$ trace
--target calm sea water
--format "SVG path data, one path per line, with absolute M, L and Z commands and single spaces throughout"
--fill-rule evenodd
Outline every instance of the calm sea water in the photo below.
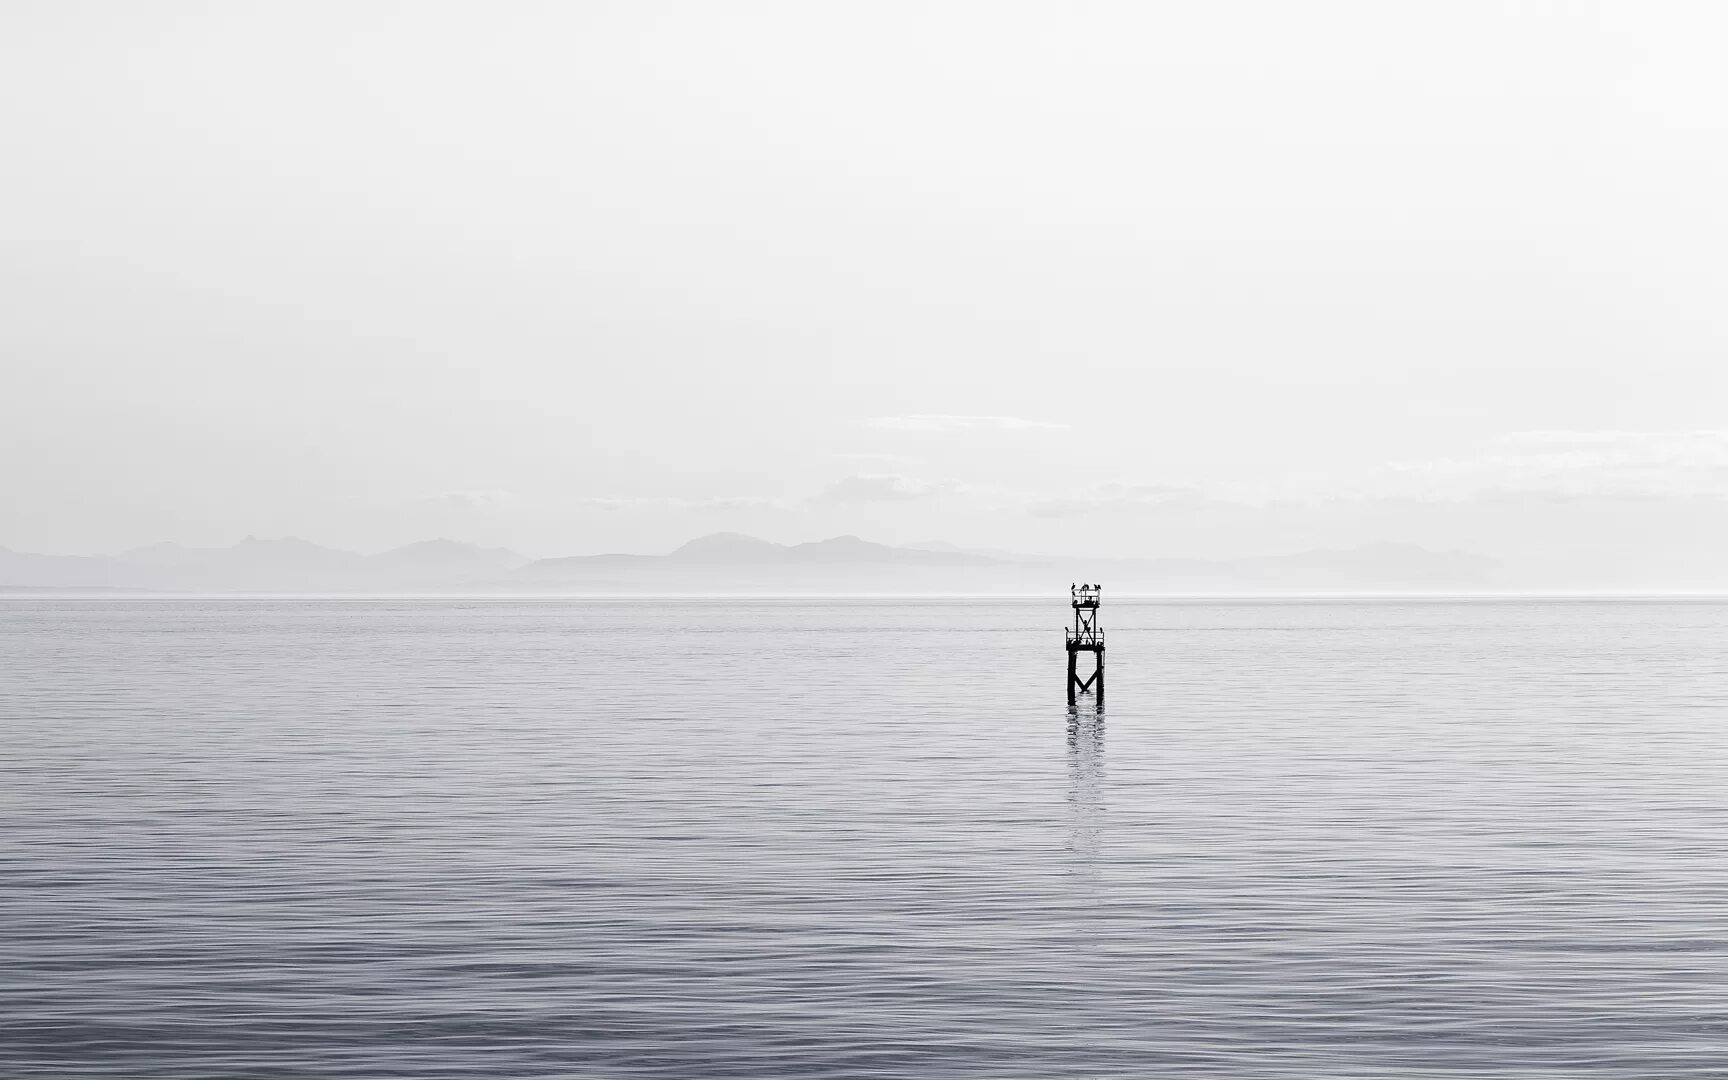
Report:
M 1728 605 L 1702 602 L 1108 602 L 1108 712 L 1064 707 L 1061 595 L 1050 601 L 0 601 L 0 1076 L 153 1078 L 348 1077 L 1727 1077 L 1728 1069 Z

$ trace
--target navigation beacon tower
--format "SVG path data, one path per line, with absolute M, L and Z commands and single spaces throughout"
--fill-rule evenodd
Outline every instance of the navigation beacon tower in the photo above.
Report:
M 1064 631 L 1067 654 L 1067 699 L 1070 706 L 1074 705 L 1078 694 L 1083 693 L 1096 686 L 1096 706 L 1101 710 L 1104 703 L 1104 676 L 1105 654 L 1104 634 L 1097 622 L 1101 590 L 1098 584 L 1071 586 L 1071 601 L 1074 612 L 1074 626 Z M 1077 671 L 1077 656 L 1083 652 L 1091 652 L 1095 658 L 1095 666 L 1090 676 L 1082 680 Z

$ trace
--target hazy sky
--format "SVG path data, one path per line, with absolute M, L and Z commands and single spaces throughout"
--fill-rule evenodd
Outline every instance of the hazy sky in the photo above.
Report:
M 544 554 L 665 549 L 695 534 L 729 528 L 790 542 L 835 534 L 1100 553 L 1231 554 L 1390 538 L 1535 556 L 1581 544 L 1639 545 L 1657 533 L 1702 552 L 1728 549 L 1728 5 L 1709 3 L 722 3 L 92 3 L 10 0 L 0 14 L 0 546 L 93 553 L 158 540 L 226 544 L 249 532 L 371 549 L 441 534 Z

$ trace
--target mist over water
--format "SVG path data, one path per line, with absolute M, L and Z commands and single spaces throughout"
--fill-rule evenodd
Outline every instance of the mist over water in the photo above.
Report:
M 1728 872 L 1720 848 L 1728 823 L 1728 603 L 1608 601 L 1107 602 L 1109 711 L 1065 708 L 1062 601 L 0 600 L 0 1073 L 10 1077 L 998 1077 L 1719 1077 L 1728 1054 Z

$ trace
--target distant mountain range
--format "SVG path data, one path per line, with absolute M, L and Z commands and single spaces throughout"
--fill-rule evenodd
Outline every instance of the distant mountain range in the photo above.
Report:
M 368 556 L 292 539 L 247 539 L 229 548 L 192 548 L 160 543 L 112 557 L 69 557 L 19 553 L 0 548 L 0 591 L 115 589 L 183 593 L 377 593 L 726 594 L 1042 594 L 1072 580 L 1103 581 L 1113 592 L 1222 594 L 1489 591 L 1505 585 L 1502 566 L 1482 556 L 1395 544 L 1237 560 L 1069 558 L 961 548 L 938 541 L 895 547 L 848 536 L 787 546 L 735 533 L 717 533 L 691 541 L 667 555 L 604 554 L 532 560 L 507 550 L 444 540 L 427 541 Z

